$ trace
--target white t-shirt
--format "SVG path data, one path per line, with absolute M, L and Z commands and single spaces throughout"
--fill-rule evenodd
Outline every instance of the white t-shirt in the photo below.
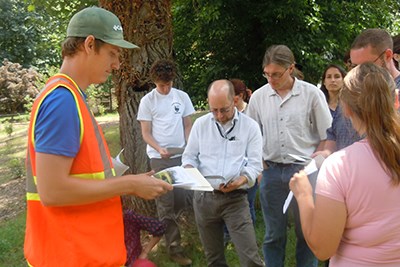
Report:
M 329 156 L 324 162 L 319 172 L 316 189 L 317 194 L 342 202 L 346 205 L 347 213 L 347 220 L 341 241 L 335 256 L 331 257 L 330 266 L 339 267 L 362 266 L 400 266 L 400 186 L 392 186 L 390 178 L 379 163 L 374 154 L 367 140 L 364 139 Z
M 162 95 L 155 89 L 154 89 L 143 97 L 140 102 L 137 118 L 138 121 L 150 121 L 152 124 L 152 135 L 153 137 L 161 147 L 185 147 L 185 140 L 183 118 L 188 116 L 194 113 L 194 108 L 188 94 L 175 88 L 171 88 L 169 95 Z M 147 145 L 147 155 L 151 158 L 161 158 L 160 154 L 153 148 L 149 145 Z

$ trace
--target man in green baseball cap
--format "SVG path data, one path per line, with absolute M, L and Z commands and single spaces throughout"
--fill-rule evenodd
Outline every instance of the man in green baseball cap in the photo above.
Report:
M 92 35 L 97 39 L 101 40 L 106 43 L 114 45 L 119 47 L 131 49 L 134 48 L 139 48 L 135 44 L 125 41 L 123 37 L 123 29 L 120 21 L 116 15 L 111 12 L 99 7 L 90 7 L 82 10 L 74 15 L 70 21 L 67 30 L 67 37 L 86 37 Z
M 91 84 L 97 84 L 105 82 L 110 74 L 120 68 L 120 54 L 122 48 L 137 48 L 137 46 L 124 40 L 121 23 L 113 13 L 99 7 L 89 7 L 75 14 L 68 25 L 67 37 L 62 46 L 63 62 L 58 74 L 52 76 L 36 99 L 32 108 L 28 137 L 27 170 L 27 213 L 25 237 L 24 254 L 29 266 L 56 266 L 60 267 L 79 266 L 124 266 L 126 259 L 126 252 L 124 240 L 124 228 L 120 196 L 128 194 L 147 199 L 154 199 L 173 189 L 171 185 L 159 179 L 152 177 L 152 173 L 133 174 L 116 177 L 115 171 L 108 148 L 101 130 L 98 126 L 87 104 L 85 90 Z

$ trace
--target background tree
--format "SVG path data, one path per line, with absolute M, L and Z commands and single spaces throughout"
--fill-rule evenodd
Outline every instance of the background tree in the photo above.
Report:
M 261 75 L 261 63 L 266 47 L 273 44 L 286 44 L 292 49 L 305 74 L 305 79 L 316 84 L 325 65 L 332 62 L 341 62 L 344 55 L 355 36 L 364 28 L 379 27 L 388 29 L 393 35 L 399 33 L 400 21 L 398 17 L 400 4 L 398 0 L 373 0 L 369 1 L 357 0 L 284 0 L 280 1 L 236 0 L 191 0 L 173 0 L 148 1 L 136 0 L 131 1 L 123 0 L 111 1 L 101 0 L 100 5 L 116 13 L 122 21 L 126 38 L 140 46 L 140 50 L 123 51 L 121 69 L 114 73 L 113 81 L 115 85 L 120 119 L 121 145 L 126 149 L 125 158 L 133 173 L 147 171 L 147 157 L 141 135 L 139 124 L 136 120 L 137 109 L 141 97 L 151 89 L 152 85 L 148 78 L 148 73 L 151 63 L 160 58 L 174 58 L 178 65 L 183 78 L 180 88 L 188 92 L 195 104 L 205 102 L 207 85 L 214 79 L 237 77 L 244 80 L 253 90 L 266 82 Z M 60 43 L 65 37 L 66 28 L 71 15 L 86 6 L 100 4 L 93 0 L 61 0 L 57 1 L 33 0 L 22 1 L 12 0 L 0 0 L 2 19 L 0 23 L 0 52 L 5 53 L 12 51 L 23 53 L 15 62 L 30 65 L 43 65 L 47 64 L 59 66 Z M 172 28 L 174 32 L 174 43 L 172 43 Z
M 140 100 L 153 86 L 148 75 L 151 64 L 158 59 L 170 59 L 172 56 L 172 32 L 171 3 L 169 0 L 157 1 L 144 1 L 138 0 L 130 1 L 120 0 L 114 1 L 100 0 L 100 5 L 116 14 L 120 19 L 123 25 L 125 38 L 130 41 L 138 45 L 141 49 L 127 50 L 122 51 L 122 62 L 120 70 L 114 72 L 113 78 L 116 91 L 120 121 L 120 129 L 121 147 L 125 148 L 124 154 L 126 163 L 130 166 L 130 173 L 140 173 L 148 171 L 148 162 L 145 147 L 146 146 L 142 138 L 140 125 L 136 118 Z M 134 208 L 144 213 L 154 213 L 154 202 L 144 201 L 133 197 L 129 199 Z
M 294 0 L 272 1 L 242 0 L 215 0 L 211 1 L 199 0 L 190 1 L 182 0 L 176 0 L 173 5 L 174 27 L 174 50 L 184 78 L 183 83 L 185 89 L 195 102 L 204 100 L 206 96 L 206 88 L 211 81 L 217 78 L 230 78 L 234 77 L 243 79 L 250 88 L 256 89 L 266 82 L 261 75 L 261 65 L 263 56 L 267 47 L 273 44 L 286 44 L 294 52 L 297 62 L 302 65 L 305 75 L 305 79 L 315 84 L 319 82 L 320 76 L 325 66 L 332 62 L 341 63 L 344 55 L 354 38 L 362 29 L 374 27 L 386 28 L 394 34 L 398 32 L 400 4 L 398 0 L 363 1 L 321 0 Z
M 6 58 L 12 62 L 15 62 L 27 67 L 34 65 L 36 66 L 50 58 L 45 56 L 45 50 L 40 48 L 40 43 L 45 42 L 51 37 L 46 34 L 41 34 L 46 32 L 44 22 L 49 21 L 48 17 L 45 13 L 29 12 L 26 3 L 22 1 L 12 0 L 0 0 L 0 11 L 1 15 L 0 26 L 0 61 Z

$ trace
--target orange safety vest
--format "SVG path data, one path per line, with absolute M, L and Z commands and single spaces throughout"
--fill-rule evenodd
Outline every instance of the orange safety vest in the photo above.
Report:
M 60 87 L 68 89 L 72 94 L 75 100 L 80 122 L 80 149 L 74 160 L 69 175 L 85 179 L 103 179 L 115 176 L 111 158 L 102 132 L 87 105 L 79 88 L 71 78 L 62 74 L 57 74 L 48 80 L 44 88 L 33 104 L 28 132 L 27 171 L 27 215 L 24 251 L 28 264 L 35 267 L 56 266 L 80 267 L 87 266 L 123 266 L 126 259 L 126 252 L 124 242 L 124 235 L 122 209 L 120 196 L 90 204 L 59 207 L 47 207 L 42 204 L 36 186 L 35 127 L 38 111 L 44 99 L 54 90 Z

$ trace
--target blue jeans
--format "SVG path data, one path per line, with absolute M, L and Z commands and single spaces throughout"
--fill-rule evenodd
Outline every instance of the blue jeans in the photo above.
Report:
M 254 227 L 256 223 L 256 217 L 255 204 L 256 194 L 259 186 L 257 180 L 256 181 L 253 187 L 252 187 L 247 190 L 248 192 L 248 199 L 250 211 L 251 216 Z
M 284 164 L 267 162 L 268 168 L 262 172 L 263 176 L 260 185 L 260 198 L 264 220 L 266 228 L 263 244 L 263 252 L 266 266 L 271 267 L 284 267 L 285 253 L 287 234 L 288 215 L 283 213 L 282 209 L 285 200 L 289 192 L 289 182 L 294 173 L 298 172 L 303 166 L 295 164 Z M 289 208 L 292 208 L 294 213 L 295 232 L 297 237 L 296 252 L 296 262 L 298 267 L 314 267 L 318 266 L 318 261 L 309 248 L 303 236 L 301 228 L 298 206 L 294 197 Z M 309 179 L 315 183 L 317 173 L 310 175 Z

